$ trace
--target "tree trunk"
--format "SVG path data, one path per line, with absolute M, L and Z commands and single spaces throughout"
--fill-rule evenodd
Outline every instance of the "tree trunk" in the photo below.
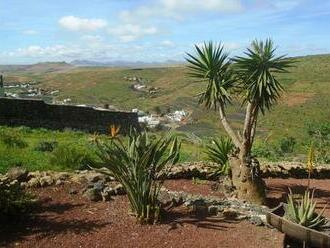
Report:
M 260 204 L 265 204 L 265 184 L 261 176 L 259 162 L 255 159 L 251 159 L 251 156 L 247 155 L 242 156 L 240 152 L 240 154 L 230 156 L 230 163 L 232 174 L 232 182 L 235 189 L 235 192 L 238 199 L 246 200 L 251 203 Z

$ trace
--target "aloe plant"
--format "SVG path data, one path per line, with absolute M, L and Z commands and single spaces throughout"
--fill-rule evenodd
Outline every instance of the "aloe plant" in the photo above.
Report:
M 323 216 L 326 206 L 322 210 L 319 214 L 315 211 L 317 203 L 314 199 L 314 189 L 311 193 L 309 190 L 306 190 L 301 200 L 296 200 L 293 195 L 291 189 L 289 189 L 290 192 L 288 196 L 288 200 L 287 205 L 285 209 L 285 218 L 300 225 L 310 228 L 315 229 L 320 229 L 324 228 L 327 224 L 327 219 Z
M 140 223 L 156 223 L 160 218 L 160 204 L 158 200 L 159 193 L 163 183 L 160 176 L 169 171 L 170 167 L 177 162 L 179 158 L 180 143 L 175 136 L 169 136 L 164 138 L 160 138 L 156 140 L 150 140 L 146 132 L 140 133 L 134 131 L 129 134 L 127 142 L 124 142 L 119 138 L 101 142 L 100 140 L 97 143 L 99 149 L 98 154 L 103 162 L 103 166 L 108 168 L 114 177 L 122 184 L 126 191 L 130 202 L 132 212 Z
M 232 150 L 234 147 L 234 145 L 230 139 L 222 137 L 213 140 L 211 144 L 207 146 L 206 154 L 208 155 L 208 159 L 213 162 L 217 164 L 216 166 L 212 166 L 212 169 L 211 176 L 216 177 L 229 174 L 230 170 L 229 161 L 229 155 Z

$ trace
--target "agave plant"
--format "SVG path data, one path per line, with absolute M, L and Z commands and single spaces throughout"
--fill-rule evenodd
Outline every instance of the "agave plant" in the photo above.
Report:
M 177 162 L 179 157 L 180 144 L 175 136 L 169 136 L 164 138 L 160 138 L 156 140 L 150 140 L 146 132 L 140 133 L 133 131 L 129 135 L 127 142 L 117 139 L 109 139 L 108 141 L 98 142 L 97 143 L 99 149 L 98 154 L 103 162 L 103 166 L 108 168 L 113 176 L 122 184 L 126 191 L 130 202 L 132 212 L 137 218 L 140 223 L 156 223 L 160 218 L 160 204 L 158 200 L 159 193 L 163 182 L 159 177 L 169 170 L 171 166 Z
M 234 147 L 234 145 L 230 139 L 222 137 L 213 140 L 211 145 L 209 145 L 208 144 L 206 153 L 208 156 L 209 160 L 217 164 L 217 166 L 212 167 L 211 177 L 218 177 L 221 175 L 228 175 L 230 171 L 229 160 L 229 155 L 232 150 Z
M 288 196 L 288 200 L 287 205 L 285 209 L 285 218 L 300 225 L 310 228 L 315 229 L 321 229 L 326 227 L 327 223 L 327 219 L 323 216 L 326 206 L 325 206 L 320 213 L 316 213 L 315 209 L 316 209 L 317 202 L 313 200 L 314 196 L 314 189 L 311 193 L 309 190 L 306 190 L 301 200 L 296 200 L 293 195 L 291 189 L 289 189 L 290 192 Z

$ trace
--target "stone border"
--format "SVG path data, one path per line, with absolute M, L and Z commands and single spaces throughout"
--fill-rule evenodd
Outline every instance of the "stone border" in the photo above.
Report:
M 270 177 L 283 178 L 307 178 L 308 174 L 305 164 L 300 162 L 261 162 L 260 169 L 261 169 L 262 177 L 266 178 Z M 171 170 L 167 177 L 169 179 L 190 179 L 194 177 L 202 179 L 210 179 L 211 167 L 214 166 L 218 166 L 214 163 L 204 162 L 188 162 L 176 165 L 171 169 Z M 312 172 L 312 178 L 323 179 L 330 178 L 330 164 L 320 164 L 316 166 Z

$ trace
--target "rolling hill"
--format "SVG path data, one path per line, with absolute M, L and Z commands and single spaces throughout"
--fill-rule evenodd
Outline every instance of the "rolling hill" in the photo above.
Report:
M 204 83 L 194 82 L 186 76 L 186 70 L 184 66 L 148 68 L 122 68 L 100 67 L 76 67 L 63 63 L 36 64 L 25 68 L 20 67 L 6 71 L 5 75 L 8 82 L 13 81 L 36 80 L 42 88 L 60 89 L 59 99 L 71 98 L 74 103 L 97 104 L 110 104 L 124 110 L 130 110 L 135 107 L 145 111 L 153 112 L 158 107 L 161 111 L 183 109 L 190 113 L 190 121 L 187 125 L 180 127 L 179 131 L 193 133 L 201 137 L 212 136 L 223 132 L 216 112 L 206 110 L 197 104 L 196 95 L 203 89 Z M 279 75 L 286 91 L 278 105 L 270 112 L 260 118 L 258 136 L 260 140 L 266 139 L 272 141 L 285 137 L 293 137 L 302 144 L 306 136 L 306 124 L 311 123 L 329 123 L 330 119 L 330 55 L 315 55 L 296 58 L 297 62 L 288 74 Z M 230 106 L 228 114 L 235 127 L 239 126 L 245 114 L 238 103 Z M 132 90 L 132 81 L 126 80 L 133 77 L 141 78 L 149 88 L 157 89 L 156 94 L 151 94 Z

